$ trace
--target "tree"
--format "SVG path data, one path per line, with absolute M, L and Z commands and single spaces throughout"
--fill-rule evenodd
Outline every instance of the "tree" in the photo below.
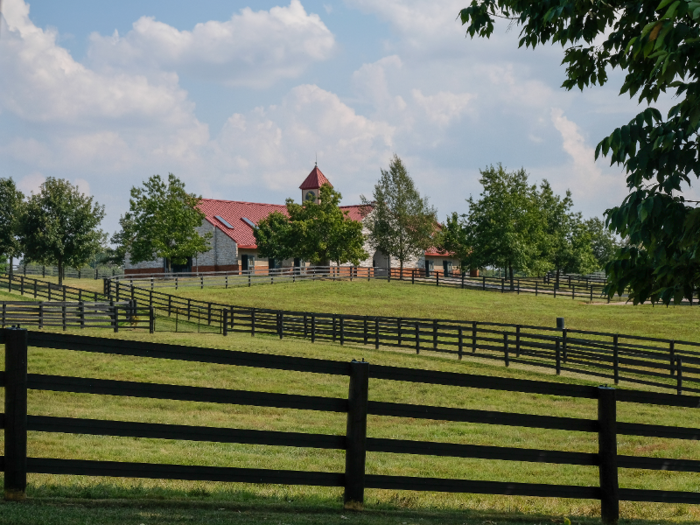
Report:
M 523 169 L 508 173 L 500 163 L 496 168 L 492 165 L 484 170 L 480 170 L 483 189 L 479 200 L 475 201 L 471 196 L 467 200 L 469 209 L 464 227 L 470 230 L 473 237 L 473 261 L 478 267 L 493 266 L 505 269 L 509 276 L 511 289 L 514 289 L 514 271 L 533 271 L 538 263 L 538 247 L 541 241 L 541 226 L 536 205 L 536 187 L 529 185 L 527 172 Z
M 0 181 L 0 259 L 5 258 L 9 259 L 9 273 L 12 274 L 13 258 L 18 257 L 22 250 L 19 237 L 20 227 L 20 219 L 24 206 L 24 195 L 16 187 L 15 183 L 12 178 L 2 178 Z
M 544 180 L 540 186 L 539 192 L 536 192 L 537 209 L 543 229 L 540 239 L 541 251 L 540 255 L 541 263 L 546 269 L 555 271 L 555 288 L 559 287 L 560 273 L 588 273 L 596 268 L 596 262 L 592 247 L 591 235 L 583 223 L 580 213 L 572 212 L 573 202 L 570 191 L 566 191 L 566 196 L 562 198 L 554 193 L 548 181 Z
M 420 256 L 432 245 L 437 223 L 436 210 L 428 204 L 428 199 L 421 197 L 400 158 L 395 154 L 387 171 L 381 168 L 381 176 L 375 187 L 371 201 L 361 195 L 365 216 L 364 223 L 369 231 L 369 243 L 374 249 L 378 249 L 388 256 L 398 258 L 402 272 L 405 262 L 411 258 Z
M 64 270 L 66 266 L 81 267 L 91 260 L 94 255 L 101 250 L 105 235 L 98 227 L 104 217 L 104 207 L 95 202 L 93 198 L 80 193 L 79 189 L 66 180 L 49 177 L 41 186 L 39 193 L 31 196 L 27 201 L 21 219 L 20 240 L 26 259 L 40 263 L 58 266 L 59 286 L 63 281 Z
M 259 255 L 279 259 L 298 257 L 326 267 L 333 261 L 340 265 L 349 261 L 356 265 L 369 255 L 363 249 L 364 240 L 361 223 L 350 218 L 339 206 L 342 196 L 329 185 L 325 183 L 320 189 L 319 201 L 306 201 L 302 204 L 297 204 L 291 199 L 286 199 L 287 216 L 275 211 L 259 222 L 254 232 Z
M 687 205 L 683 194 L 692 184 L 691 175 L 700 176 L 700 159 L 698 155 L 698 133 L 700 125 L 700 46 L 696 45 L 700 34 L 700 4 L 695 0 L 657 0 L 590 2 L 571 0 L 544 0 L 536 2 L 521 0 L 472 0 L 471 5 L 460 12 L 462 23 L 468 25 L 467 34 L 489 37 L 494 30 L 494 17 L 505 17 L 522 26 L 520 46 L 535 46 L 547 43 L 560 43 L 565 48 L 566 79 L 562 86 L 569 90 L 607 82 L 608 68 L 619 68 L 627 73 L 621 91 L 649 105 L 657 101 L 660 94 L 673 89 L 678 102 L 668 112 L 665 119 L 657 109 L 649 106 L 628 123 L 616 129 L 597 145 L 595 156 L 609 154 L 612 162 L 624 166 L 630 192 L 621 205 L 606 211 L 608 225 L 628 242 L 606 266 L 609 282 L 607 294 L 621 293 L 627 288 L 635 304 L 648 300 L 668 303 L 691 297 L 700 285 L 700 209 Z
M 600 270 L 604 269 L 607 263 L 613 260 L 616 251 L 622 246 L 611 231 L 605 227 L 604 221 L 597 217 L 593 217 L 584 222 L 586 228 L 591 238 L 591 245 L 594 256 L 596 260 L 596 270 Z
M 121 231 L 112 236 L 112 242 L 117 245 L 115 260 L 123 260 L 127 253 L 131 263 L 150 261 L 157 257 L 165 258 L 168 272 L 172 272 L 172 264 L 185 264 L 188 258 L 207 251 L 210 247 L 208 241 L 212 236 L 211 231 L 201 236 L 196 229 L 200 227 L 205 216 L 197 207 L 202 197 L 186 192 L 184 183 L 170 172 L 167 183 L 158 175 L 153 175 L 139 188 L 135 187 L 131 188 L 130 211 L 120 218 Z
M 475 253 L 472 247 L 475 242 L 472 232 L 467 223 L 467 216 L 453 212 L 446 220 L 442 227 L 436 234 L 434 240 L 435 245 L 438 249 L 452 254 L 459 260 L 462 273 L 468 269 L 477 269 L 479 265 L 475 263 Z

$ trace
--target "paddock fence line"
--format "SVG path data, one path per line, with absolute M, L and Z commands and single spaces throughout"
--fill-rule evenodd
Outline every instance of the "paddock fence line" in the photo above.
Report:
M 82 268 L 64 268 L 64 277 L 83 279 L 90 279 L 97 280 L 109 277 L 114 277 L 123 273 L 123 269 L 119 267 L 101 265 L 95 268 L 87 266 Z M 34 264 L 23 264 L 13 265 L 10 273 L 14 275 L 33 276 L 41 276 L 41 278 L 52 277 L 58 276 L 58 267 Z
M 32 297 L 35 299 L 45 299 L 49 301 L 74 302 L 109 302 L 110 298 L 104 294 L 66 285 L 60 285 L 53 283 L 20 275 L 0 274 L 0 291 L 17 292 L 24 296 Z
M 155 329 L 155 316 L 153 307 L 138 307 L 135 302 L 129 301 L 118 303 L 113 301 L 104 303 L 87 302 L 14 302 L 2 301 L 0 305 L 0 326 L 4 328 L 10 326 L 35 326 L 39 328 L 62 327 L 64 331 L 68 328 L 111 328 L 117 333 L 120 327 L 134 329 L 139 328 L 148 329 L 151 334 Z
M 700 405 L 700 398 L 602 387 L 594 387 L 373 365 L 363 361 L 343 362 L 161 344 L 27 331 L 23 329 L 1 329 L 0 344 L 4 344 L 6 368 L 0 375 L 0 384 L 5 390 L 5 412 L 0 419 L 4 432 L 4 455 L 0 463 L 4 472 L 4 499 L 22 500 L 25 496 L 28 473 L 233 482 L 344 487 L 344 503 L 347 508 L 362 508 L 365 489 L 385 489 L 591 499 L 600 500 L 603 523 L 612 524 L 619 520 L 619 501 L 633 501 L 700 504 L 700 492 L 619 488 L 618 473 L 621 468 L 678 472 L 700 472 L 700 460 L 630 456 L 617 454 L 617 435 L 698 440 L 700 429 L 617 421 L 618 403 L 649 404 L 696 410 Z M 122 381 L 28 373 L 28 346 L 96 353 L 281 370 L 348 377 L 348 398 L 337 398 L 161 384 L 156 382 Z M 345 472 L 320 472 L 103 461 L 27 456 L 28 432 L 47 432 L 264 445 L 345 450 Z M 98 395 L 123 396 L 342 413 L 347 414 L 346 435 L 336 435 L 235 429 L 30 415 L 28 411 L 28 390 L 43 390 Z M 434 456 L 598 466 L 599 486 L 564 485 L 366 474 L 366 453 L 370 451 Z M 586 453 L 484 445 L 472 445 L 368 437 L 368 415 L 488 424 L 594 433 L 598 434 L 598 453 Z M 542 416 L 487 410 L 454 408 L 367 400 L 370 381 L 395 381 L 597 400 L 597 418 Z
M 364 281 L 374 280 L 399 281 L 464 289 L 475 289 L 505 293 L 547 295 L 592 301 L 596 299 L 607 298 L 603 293 L 604 282 L 596 280 L 581 281 L 572 276 L 561 277 L 558 287 L 553 276 L 546 275 L 542 278 L 515 278 L 512 284 L 507 278 L 487 277 L 471 277 L 465 273 L 409 268 L 401 269 L 391 268 L 344 266 L 310 266 L 308 267 L 287 267 L 270 269 L 264 268 L 242 271 L 187 273 L 162 273 L 123 275 L 107 278 L 111 280 L 149 289 L 196 287 L 202 289 L 206 287 L 234 287 L 281 283 L 331 280 Z
M 486 359 L 509 366 L 513 363 L 547 369 L 559 374 L 563 371 L 612 380 L 616 385 L 621 381 L 684 392 L 700 393 L 700 343 L 572 329 L 476 321 L 352 315 L 255 308 L 200 301 L 106 279 L 107 294 L 113 301 L 130 300 L 153 307 L 158 319 L 158 326 L 164 325 L 166 317 L 172 328 L 173 317 L 178 316 L 181 322 L 197 323 L 223 335 L 233 332 L 303 338 L 311 341 L 322 340 L 342 344 L 355 344 L 408 349 L 417 353 L 430 352 Z

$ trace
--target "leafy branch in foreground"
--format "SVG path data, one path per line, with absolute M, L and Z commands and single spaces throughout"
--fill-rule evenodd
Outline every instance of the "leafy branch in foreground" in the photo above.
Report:
M 491 37 L 496 17 L 515 18 L 521 27 L 519 46 L 532 47 L 547 43 L 559 43 L 565 50 L 566 78 L 562 86 L 567 90 L 605 84 L 608 80 L 606 68 L 621 68 L 626 74 L 620 93 L 639 98 L 639 103 L 654 104 L 661 94 L 672 91 L 678 101 L 664 117 L 655 107 L 647 107 L 628 123 L 616 129 L 596 146 L 596 156 L 609 155 L 611 162 L 624 167 L 630 192 L 621 205 L 606 211 L 608 225 L 628 242 L 606 266 L 609 282 L 607 290 L 610 295 L 628 290 L 635 304 L 648 300 L 669 303 L 692 297 L 700 287 L 700 209 L 688 205 L 683 196 L 700 172 L 698 153 L 700 117 L 700 3 L 696 0 L 644 0 L 635 2 L 618 0 L 582 2 L 574 0 L 475 0 L 459 14 L 470 36 Z

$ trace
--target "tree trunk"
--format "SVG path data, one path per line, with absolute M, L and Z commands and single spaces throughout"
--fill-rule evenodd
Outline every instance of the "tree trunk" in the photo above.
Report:
M 560 273 L 560 269 L 558 266 L 556 269 L 555 286 L 555 290 L 559 290 Z
M 10 280 L 12 279 L 13 275 L 13 256 L 10 256 L 9 261 L 9 274 Z
M 58 285 L 62 287 L 63 281 L 63 263 L 62 259 L 58 259 Z
M 512 264 L 509 264 L 509 271 L 510 283 L 510 287 L 511 291 L 514 291 L 515 287 L 514 286 L 514 273 Z
M 402 259 L 400 259 L 400 267 L 399 280 L 401 280 L 403 275 L 404 264 L 404 260 Z

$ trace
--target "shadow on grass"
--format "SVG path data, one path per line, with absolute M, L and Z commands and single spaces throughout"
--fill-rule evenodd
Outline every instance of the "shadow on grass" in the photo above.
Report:
M 435 508 L 426 508 L 411 510 L 386 504 L 370 506 L 360 512 L 343 510 L 341 497 L 305 496 L 281 496 L 267 497 L 243 490 L 214 492 L 198 489 L 187 491 L 135 487 L 125 488 L 107 484 L 89 486 L 71 485 L 47 485 L 29 488 L 30 498 L 20 503 L 0 502 L 0 525 L 71 525 L 76 524 L 111 525 L 124 524 L 149 525 L 194 524 L 235 524 L 248 525 L 264 523 L 294 525 L 323 525 L 331 523 L 354 523 L 362 525 L 533 525 L 553 524 L 576 525 L 592 525 L 601 523 L 598 518 L 572 516 L 568 517 L 525 513 Z M 670 520 L 620 520 L 621 525 L 648 525 L 671 524 Z

